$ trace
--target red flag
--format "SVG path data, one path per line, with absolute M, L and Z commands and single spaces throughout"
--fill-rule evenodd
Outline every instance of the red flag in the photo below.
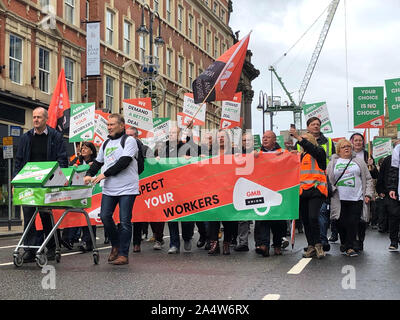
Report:
M 67 88 L 64 69 L 61 69 L 57 83 L 54 91 L 52 97 L 49 107 L 48 112 L 48 119 L 47 124 L 51 127 L 61 132 L 69 128 L 69 119 L 70 105 Z
M 250 32 L 248 35 L 229 49 L 204 71 L 199 77 L 194 80 L 192 85 L 195 104 L 206 102 L 226 100 L 232 100 L 236 92 L 237 86 L 241 73 L 248 46 L 250 36 Z

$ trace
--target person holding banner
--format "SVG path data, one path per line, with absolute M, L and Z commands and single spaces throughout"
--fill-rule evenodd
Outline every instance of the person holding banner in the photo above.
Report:
M 159 158 L 176 158 L 182 156 L 191 156 L 191 146 L 187 143 L 183 143 L 181 139 L 181 131 L 179 127 L 175 126 L 171 126 L 169 133 L 169 140 L 160 148 L 155 151 L 155 156 Z M 170 234 L 170 247 L 167 254 L 174 254 L 180 252 L 180 248 L 179 227 L 178 222 L 168 222 L 168 226 Z M 194 222 L 188 221 L 190 222 L 181 222 L 182 233 L 182 237 L 184 241 L 184 247 L 185 251 L 191 251 L 193 234 L 194 234 Z
M 13 174 L 13 179 L 27 162 L 54 161 L 58 161 L 59 166 L 62 168 L 68 167 L 68 158 L 62 134 L 54 129 L 47 125 L 48 119 L 48 113 L 46 109 L 40 107 L 33 109 L 33 128 L 21 136 L 20 142 L 19 142 L 15 159 L 15 168 Z M 28 233 L 25 238 L 24 245 L 31 246 L 40 245 L 44 240 L 39 238 L 39 234 L 34 227 L 29 229 Z M 52 228 L 51 219 L 49 213 L 41 210 L 39 213 L 43 226 L 43 230 L 46 236 L 51 232 Z M 35 213 L 36 208 L 23 206 L 24 222 L 24 230 Z M 48 260 L 55 260 L 55 241 L 53 236 L 47 244 L 47 254 Z M 26 249 L 23 257 L 24 263 L 35 261 L 35 250 L 30 249 Z
M 379 173 L 374 163 L 374 159 L 365 149 L 365 140 L 363 135 L 359 133 L 353 133 L 350 138 L 353 148 L 353 156 L 354 156 L 364 161 L 367 165 L 372 179 L 377 179 Z M 363 251 L 364 245 L 363 247 L 364 242 L 366 229 L 371 217 L 371 208 L 372 202 L 368 203 L 364 203 L 363 215 L 361 215 L 358 227 L 357 238 L 358 243 L 356 247 L 357 251 Z
M 273 238 L 274 255 L 281 255 L 282 240 L 287 241 L 287 240 L 284 237 L 286 233 L 286 220 L 256 220 L 255 223 L 254 233 L 254 237 L 256 249 L 256 253 L 260 254 L 264 257 L 269 257 L 270 241 L 270 232 L 272 229 Z M 284 152 L 288 152 L 282 148 L 276 141 L 276 134 L 272 131 L 268 130 L 263 133 L 262 142 L 261 153 L 274 153 L 278 154 Z M 287 246 L 289 243 L 287 242 Z
M 327 178 L 325 172 L 327 160 L 325 150 L 319 146 L 314 136 L 310 133 L 306 133 L 300 136 L 295 128 L 291 127 L 290 134 L 298 140 L 298 144 L 301 148 L 300 183 L 300 214 L 308 244 L 307 250 L 302 256 L 306 258 L 311 258 L 315 256 L 319 259 L 323 258 L 325 255 L 321 241 L 320 232 L 320 222 L 319 217 L 322 204 L 326 201 L 328 194 Z
M 229 155 L 233 154 L 233 150 L 231 140 L 231 136 L 228 129 L 220 129 L 217 134 L 218 154 L 222 159 L 225 155 Z M 210 221 L 209 225 L 210 231 L 210 249 L 208 252 L 209 255 L 215 255 L 220 253 L 220 250 L 218 234 L 220 230 L 221 221 Z M 235 230 L 238 226 L 236 221 L 222 221 L 223 226 L 224 230 L 223 249 L 223 255 L 230 255 L 230 246 Z
M 138 152 L 138 147 L 135 139 L 125 134 L 125 119 L 119 114 L 111 114 L 108 119 L 107 127 L 109 134 L 109 138 L 101 146 L 97 157 L 93 162 L 84 179 L 85 184 L 97 184 L 104 179 L 104 185 L 102 191 L 102 195 L 100 216 L 111 242 L 112 248 L 108 262 L 114 265 L 123 265 L 129 263 L 128 256 L 130 243 L 132 235 L 132 210 L 136 197 L 139 193 L 139 179 L 137 161 L 134 159 Z M 119 204 L 119 212 L 120 228 L 117 228 L 113 219 L 113 215 L 117 204 Z M 105 166 L 105 171 L 96 177 L 94 177 L 103 165 Z
M 343 139 L 337 143 L 336 150 L 336 155 L 333 155 L 327 169 L 327 174 L 332 185 L 331 208 L 331 219 L 337 221 L 337 225 L 341 242 L 340 250 L 350 257 L 354 257 L 358 255 L 356 251 L 356 237 L 360 218 L 365 211 L 364 203 L 368 204 L 370 201 L 374 192 L 372 178 L 364 159 L 360 159 L 352 155 L 352 146 L 349 140 Z

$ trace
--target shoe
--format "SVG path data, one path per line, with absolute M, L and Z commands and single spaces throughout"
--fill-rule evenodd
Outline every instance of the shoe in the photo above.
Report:
M 111 262 L 111 264 L 116 265 L 124 265 L 129 263 L 128 257 L 122 256 L 118 256 L 115 260 Z
M 237 238 L 233 239 L 232 240 L 230 243 L 231 246 L 236 246 L 237 244 L 237 240 L 235 239 Z
M 93 246 L 90 244 L 83 242 L 82 245 L 79 246 L 78 249 L 83 252 L 83 253 L 92 251 L 93 250 Z
M 151 238 L 146 241 L 153 242 L 155 241 L 155 238 L 153 235 Z
M 142 251 L 141 250 L 140 245 L 137 245 L 137 244 L 133 246 L 133 251 L 134 253 L 138 253 Z
M 196 244 L 198 248 L 199 248 L 203 247 L 206 243 L 206 240 L 202 238 L 200 238 L 197 243 L 198 244 Z
M 211 248 L 210 240 L 206 240 L 206 242 L 204 248 L 206 250 L 210 250 Z
M 342 253 L 345 253 L 346 251 L 346 247 L 345 246 L 341 244 L 339 250 L 340 248 L 340 252 Z
M 338 241 L 338 236 L 331 235 L 331 237 L 327 240 L 330 242 L 334 242 Z
M 73 244 L 69 243 L 69 242 L 62 239 L 60 240 L 60 244 L 69 250 L 72 250 L 73 248 Z
M 274 250 L 274 255 L 282 255 L 282 253 L 281 248 L 277 247 L 275 247 Z
M 327 244 L 323 244 L 323 251 L 326 252 L 330 251 L 331 247 L 329 243 L 325 243 Z
M 208 252 L 209 255 L 215 255 L 220 253 L 219 241 L 210 241 L 210 250 Z
M 234 247 L 235 252 L 236 251 L 241 252 L 249 251 L 249 247 L 246 245 L 238 245 Z
M 307 250 L 303 255 L 304 258 L 311 258 L 315 256 L 316 254 L 316 250 L 314 246 L 310 245 L 307 248 Z
M 261 245 L 256 247 L 256 253 L 260 254 L 264 257 L 269 257 L 269 246 L 265 245 Z
M 118 247 L 112 247 L 111 252 L 108 259 L 108 262 L 111 262 L 117 259 L 118 257 Z
M 348 249 L 346 252 L 346 256 L 350 257 L 354 257 L 358 256 L 358 254 L 355 250 L 351 249 Z
M 31 250 L 27 251 L 25 251 L 22 256 L 23 259 L 23 263 L 28 263 L 35 262 L 36 257 L 35 253 Z
M 287 237 L 282 237 L 282 241 L 281 248 L 283 249 L 289 246 L 289 241 L 285 238 Z
M 230 255 L 230 242 L 225 242 L 224 240 L 223 245 L 223 255 Z
M 391 244 L 388 249 L 390 252 L 397 252 L 398 250 L 398 245 L 396 244 Z
M 320 259 L 324 257 L 325 257 L 325 253 L 323 249 L 323 247 L 321 243 L 319 243 L 315 245 L 315 249 L 317 258 Z
M 184 243 L 184 250 L 189 252 L 190 250 L 191 252 L 192 246 L 192 240 L 185 240 Z
M 153 247 L 154 250 L 162 250 L 162 243 L 158 241 L 156 241 Z
M 168 250 L 168 254 L 173 254 L 177 253 L 176 254 L 180 252 L 180 251 L 176 246 L 173 246 Z
M 109 244 L 110 242 L 109 238 L 107 237 L 105 237 L 104 244 Z

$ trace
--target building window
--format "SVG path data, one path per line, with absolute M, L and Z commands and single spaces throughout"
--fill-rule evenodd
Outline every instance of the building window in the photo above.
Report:
M 225 10 L 221 9 L 220 13 L 220 17 L 223 22 L 225 23 L 225 18 L 226 20 L 225 16 L 226 12 L 225 14 Z
M 158 118 L 160 117 L 159 106 L 155 106 L 155 108 L 154 106 L 152 110 L 153 114 L 153 118 Z
M 171 20 L 171 16 L 172 4 L 172 0 L 167 0 L 166 3 L 167 20 L 170 24 Z
M 49 0 L 40 0 L 40 4 L 42 8 L 43 7 L 49 6 Z
M 188 16 L 188 35 L 189 39 L 192 39 L 193 35 L 193 17 L 190 13 Z
M 153 46 L 153 54 L 154 60 L 153 62 L 154 64 L 159 66 L 160 65 L 159 62 L 159 45 L 158 47 L 155 43 Z
M 131 94 L 132 86 L 126 83 L 124 83 L 124 88 L 123 95 L 124 99 L 129 99 L 131 98 Z
M 172 103 L 168 102 L 167 102 L 166 117 L 170 119 L 172 118 L 172 107 L 173 109 Z
M 110 112 L 113 110 L 113 106 L 114 90 L 114 79 L 108 76 L 106 76 L 106 89 L 105 96 L 106 98 L 105 109 Z
M 184 58 L 180 56 L 178 58 L 178 82 L 181 83 L 182 83 L 183 73 Z
M 131 25 L 129 22 L 125 21 L 124 22 L 124 36 L 123 49 L 124 53 L 128 55 L 130 54 L 131 30 Z
M 159 12 L 159 0 L 153 0 L 153 6 L 154 12 Z
M 204 1 L 207 7 L 209 4 L 208 0 L 204 0 Z
M 206 35 L 206 50 L 209 54 L 211 52 L 210 49 L 211 33 L 211 31 L 207 30 Z
M 111 10 L 107 10 L 106 15 L 106 42 L 110 45 L 114 44 L 113 43 L 113 39 L 114 23 L 114 14 Z
M 178 14 L 177 20 L 178 18 L 178 30 L 181 31 L 182 31 L 183 19 L 183 7 L 179 5 L 178 8 L 178 12 L 177 16 Z
M 167 49 L 166 62 L 166 69 L 167 67 L 166 72 L 168 77 L 171 77 L 172 63 L 172 51 L 171 49 Z
M 66 80 L 67 88 L 69 99 L 71 101 L 73 101 L 74 93 L 74 61 L 68 58 L 65 58 L 65 76 Z
M 39 89 L 45 93 L 49 93 L 49 86 L 50 66 L 49 60 L 50 52 L 42 48 L 39 48 Z
M 226 50 L 226 45 L 223 41 L 221 47 L 221 54 L 223 54 Z
M 203 25 L 200 23 L 198 23 L 198 39 L 197 43 L 201 48 L 202 44 L 202 39 Z
M 10 50 L 9 54 L 10 64 L 10 73 L 10 77 L 11 81 L 16 83 L 21 84 L 22 61 L 22 39 L 13 35 L 10 35 Z
M 219 55 L 219 51 L 218 53 L 219 47 L 219 40 L 216 36 L 215 38 L 214 45 L 214 57 L 218 57 Z
M 214 0 L 213 7 L 213 12 L 218 15 L 218 12 L 217 14 L 218 10 L 218 3 L 215 1 Z
M 74 22 L 74 16 L 75 4 L 75 0 L 65 0 L 64 11 L 65 9 L 65 19 L 68 23 L 73 24 Z
M 193 80 L 194 76 L 194 65 L 193 63 L 189 63 L 188 74 L 189 87 L 191 87 L 194 79 Z
M 90 18 L 89 13 L 89 9 L 90 5 L 89 7 L 89 1 L 87 0 L 86 3 L 86 19 L 88 22 Z
M 140 35 L 139 38 L 139 47 L 140 55 L 140 59 L 142 63 L 145 63 L 145 56 L 146 50 L 145 37 L 142 35 Z

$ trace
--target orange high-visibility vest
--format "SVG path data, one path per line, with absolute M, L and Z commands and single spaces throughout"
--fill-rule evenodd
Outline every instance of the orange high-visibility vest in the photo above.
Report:
M 313 158 L 310 154 L 306 154 L 303 158 L 301 162 L 300 169 L 300 196 L 304 190 L 307 190 L 313 187 L 315 187 L 323 194 L 327 197 L 328 195 L 327 178 L 324 170 L 321 170 L 318 165 L 317 160 Z

